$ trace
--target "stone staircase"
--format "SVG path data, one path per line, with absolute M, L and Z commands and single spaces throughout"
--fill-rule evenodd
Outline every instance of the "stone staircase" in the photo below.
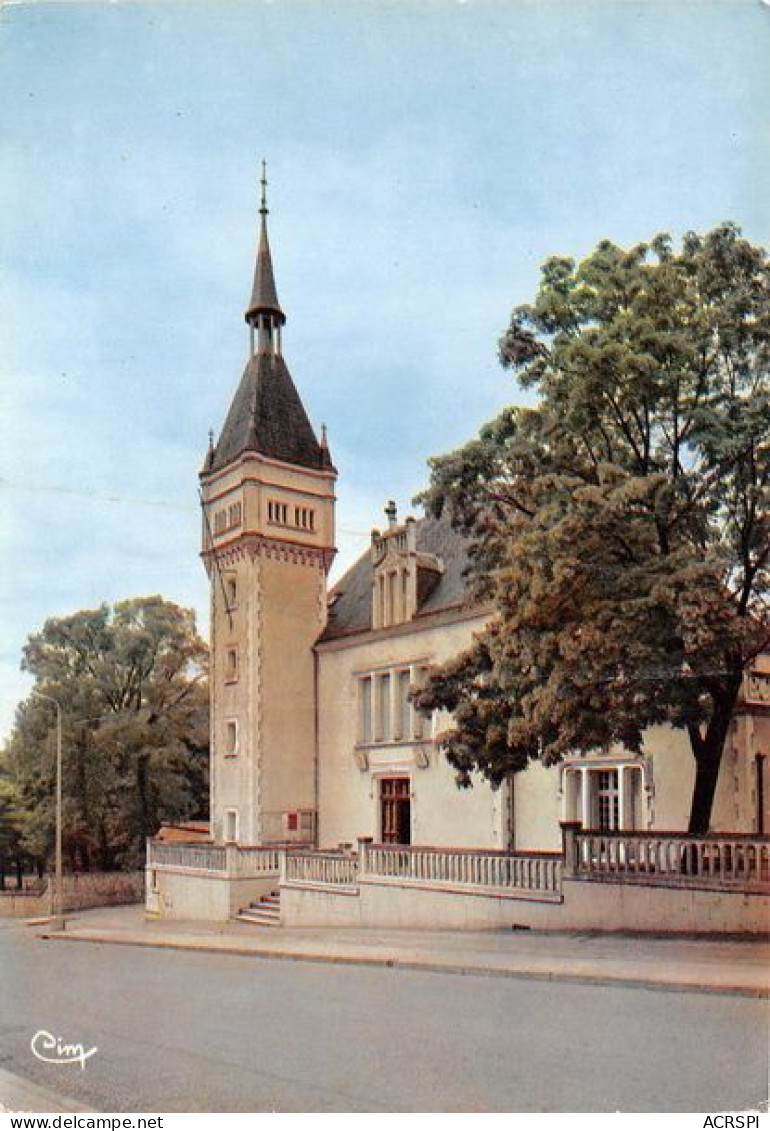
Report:
M 281 923 L 280 916 L 280 892 L 275 890 L 263 896 L 256 902 L 250 903 L 247 907 L 241 908 L 235 917 L 238 921 L 258 926 L 269 927 L 279 927 Z

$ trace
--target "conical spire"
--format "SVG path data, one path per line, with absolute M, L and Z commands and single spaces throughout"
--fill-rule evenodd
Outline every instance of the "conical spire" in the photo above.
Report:
M 252 299 L 246 317 L 251 329 L 251 347 L 250 356 L 216 445 L 212 437 L 202 473 L 204 477 L 232 464 L 246 453 L 256 453 L 281 462 L 314 470 L 334 470 L 325 434 L 319 443 L 282 355 L 280 347 L 281 326 L 285 319 L 276 294 L 266 230 L 266 179 L 263 162 L 261 215 L 262 226 Z
M 260 212 L 261 220 L 258 250 L 251 299 L 245 315 L 246 321 L 255 327 L 260 313 L 273 317 L 280 326 L 287 320 L 279 304 L 275 283 L 270 249 L 268 240 L 266 219 L 268 212 L 266 197 L 267 182 L 266 175 L 266 164 L 263 160 L 261 184 L 262 188 Z

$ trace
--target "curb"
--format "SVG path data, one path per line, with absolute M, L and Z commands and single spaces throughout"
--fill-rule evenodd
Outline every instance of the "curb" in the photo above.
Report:
M 476 976 L 634 988 L 663 991 L 738 996 L 763 999 L 770 997 L 770 987 L 729 984 L 711 985 L 694 981 L 671 981 L 606 973 L 596 975 L 571 971 L 550 971 L 483 966 L 423 959 L 360 955 L 326 954 L 312 951 L 292 952 L 277 949 L 215 945 L 188 941 L 106 936 L 95 933 L 74 934 L 52 932 L 40 934 L 41 938 L 65 941 L 141 947 L 155 949 L 171 949 L 202 953 L 214 953 L 237 957 L 337 965 L 350 965 L 366 967 L 379 967 L 471 976 Z

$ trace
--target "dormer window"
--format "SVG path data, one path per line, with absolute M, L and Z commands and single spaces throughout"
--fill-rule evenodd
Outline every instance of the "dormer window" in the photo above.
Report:
M 435 587 L 443 571 L 443 565 L 435 556 L 417 550 L 417 524 L 413 518 L 407 518 L 403 524 L 398 525 L 395 504 L 391 502 L 386 509 L 388 529 L 384 532 L 373 530 L 371 549 L 373 572 L 372 613 L 372 627 L 376 629 L 394 626 L 411 620 Z

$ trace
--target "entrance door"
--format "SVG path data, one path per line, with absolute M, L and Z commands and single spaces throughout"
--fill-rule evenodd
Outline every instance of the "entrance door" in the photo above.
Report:
M 381 778 L 380 794 L 381 800 L 381 826 L 383 843 L 400 844 L 411 844 L 411 823 L 410 778 Z

